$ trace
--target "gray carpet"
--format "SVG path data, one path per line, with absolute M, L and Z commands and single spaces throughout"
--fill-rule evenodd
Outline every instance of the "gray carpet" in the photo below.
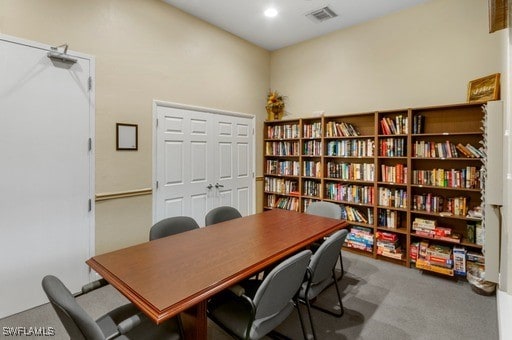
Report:
M 491 340 L 498 339 L 496 296 L 482 296 L 473 292 L 467 282 L 458 282 L 388 263 L 344 252 L 345 278 L 340 282 L 345 310 L 343 318 L 336 318 L 325 314 L 317 310 L 313 310 L 316 328 L 319 339 L 437 339 L 481 339 Z M 3 327 L 29 326 L 38 327 L 54 327 L 56 335 L 50 339 L 69 339 L 51 307 L 47 304 L 19 314 L 0 320 L 0 338 L 17 339 L 29 339 L 30 337 L 3 336 Z M 96 317 L 121 304 L 126 303 L 125 299 L 109 285 L 85 296 L 79 298 L 79 302 L 92 316 Z M 277 331 L 293 339 L 302 339 L 297 315 L 295 312 Z M 336 301 L 334 286 L 321 295 L 317 302 L 326 306 L 335 306 Z M 231 338 L 211 322 L 209 328 L 209 339 L 222 340 Z M 306 309 L 302 305 L 301 310 L 306 321 Z M 33 337 L 38 340 L 44 337 Z

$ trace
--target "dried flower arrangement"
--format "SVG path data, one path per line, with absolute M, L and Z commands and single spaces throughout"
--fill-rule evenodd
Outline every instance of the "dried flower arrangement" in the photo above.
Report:
M 280 94 L 276 91 L 269 90 L 267 97 L 267 102 L 265 107 L 268 113 L 267 120 L 278 120 L 282 119 L 284 113 L 285 101 L 286 97 Z

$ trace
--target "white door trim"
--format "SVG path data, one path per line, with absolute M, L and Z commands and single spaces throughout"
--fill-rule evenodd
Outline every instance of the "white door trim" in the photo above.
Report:
M 157 107 L 166 107 L 207 113 L 208 114 L 215 114 L 220 115 L 241 117 L 251 119 L 252 139 L 253 146 L 252 151 L 252 166 L 251 173 L 252 171 L 251 191 L 254 196 L 252 202 L 251 213 L 255 213 L 256 209 L 255 175 L 256 159 L 255 120 L 255 115 L 238 112 L 196 106 L 173 102 L 169 102 L 158 100 L 153 100 L 152 138 L 153 142 L 152 151 L 153 164 L 152 175 L 152 203 L 153 211 L 152 213 L 153 223 L 156 223 L 156 211 L 157 207 L 156 196 L 157 186 L 156 188 L 157 176 L 157 122 L 158 114 Z

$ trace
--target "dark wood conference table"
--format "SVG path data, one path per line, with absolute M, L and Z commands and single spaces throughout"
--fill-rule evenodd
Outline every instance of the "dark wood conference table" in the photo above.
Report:
M 162 322 L 182 312 L 187 312 L 186 332 L 187 338 L 206 339 L 207 331 L 206 302 L 209 298 L 226 288 L 260 272 L 266 267 L 283 259 L 327 235 L 348 225 L 345 221 L 278 209 L 268 211 L 213 225 L 92 257 L 85 262 L 139 308 L 157 324 Z

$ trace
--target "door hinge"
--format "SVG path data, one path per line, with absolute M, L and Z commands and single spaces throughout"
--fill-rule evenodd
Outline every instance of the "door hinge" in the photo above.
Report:
M 156 188 L 157 190 L 159 186 L 159 182 L 157 181 L 156 181 Z
M 88 201 L 88 210 L 89 212 L 92 211 L 92 201 L 90 198 Z
M 156 127 L 158 127 L 158 119 L 156 119 Z
M 90 137 L 88 140 L 88 150 L 91 151 L 92 149 L 92 140 Z
M 88 81 L 88 90 L 91 91 L 92 89 L 92 78 L 93 77 L 89 76 Z

